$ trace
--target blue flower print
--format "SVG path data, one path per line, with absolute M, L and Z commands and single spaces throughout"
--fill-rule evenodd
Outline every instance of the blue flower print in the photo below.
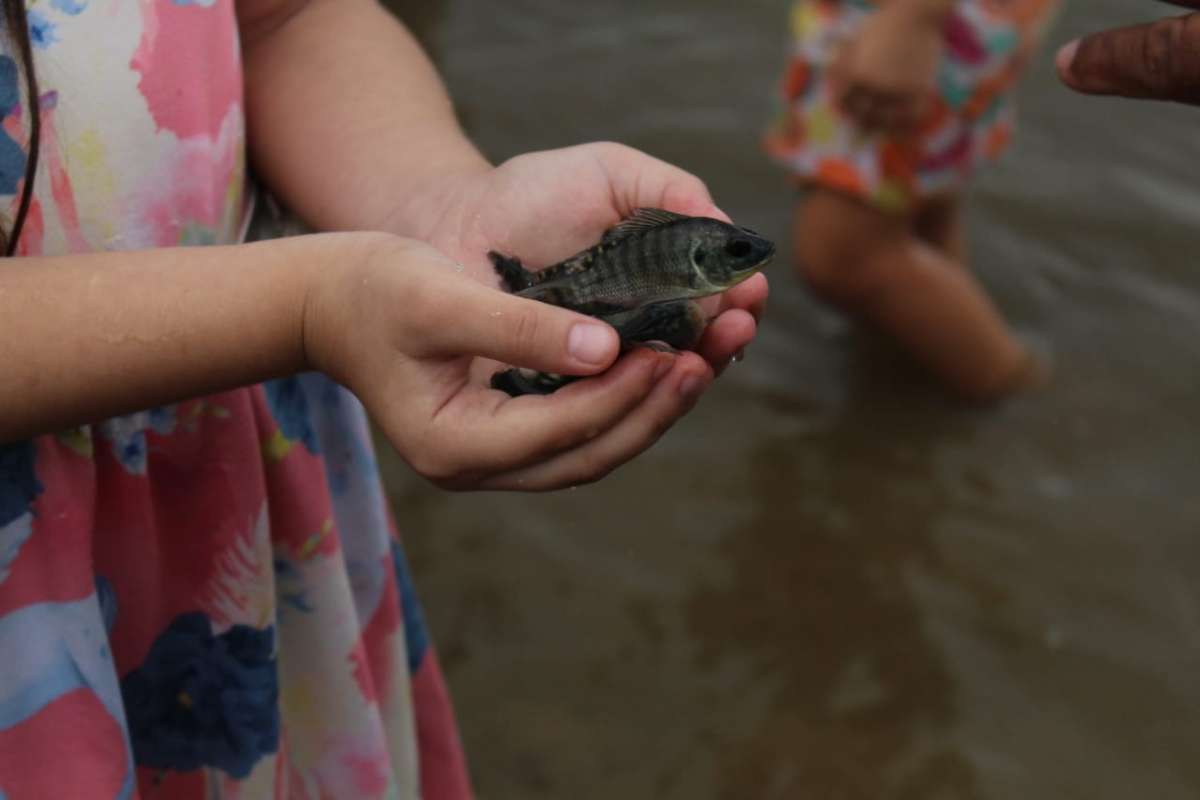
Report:
M 15 61 L 9 55 L 0 55 L 0 111 L 6 116 L 16 110 L 21 100 L 20 90 L 18 84 L 19 70 Z
M 24 441 L 6 445 L 0 445 L 0 529 L 28 513 L 33 501 L 44 489 L 36 477 L 34 465 L 35 457 L 35 448 L 32 441 Z
M 27 19 L 30 35 L 30 40 L 35 48 L 45 50 L 52 44 L 58 41 L 58 36 L 56 26 L 39 12 L 31 9 L 27 14 Z
M 422 609 L 409 573 L 407 562 L 401 544 L 393 538 L 391 544 L 393 563 L 402 606 L 408 663 L 410 673 L 415 673 L 421 663 L 429 644 L 429 637 Z
M 88 0 L 51 0 L 51 5 L 54 9 L 72 16 L 75 16 L 82 12 L 88 5 Z
M 152 430 L 161 435 L 171 434 L 176 426 L 174 407 L 162 407 L 108 420 L 101 424 L 99 430 L 102 437 L 110 440 L 114 455 L 120 464 L 131 474 L 146 474 L 148 449 L 147 451 L 146 430 Z
M 109 580 L 102 576 L 96 575 L 94 580 L 96 596 L 104 626 L 106 632 L 111 633 L 118 613 L 116 594 Z
M 0 127 L 0 195 L 14 195 L 25 173 L 26 165 L 26 155 L 23 149 L 4 129 Z M 7 55 L 0 55 L 0 118 L 5 117 L 14 112 L 20 104 L 20 92 L 18 87 L 19 71 L 15 61 Z
M 20 553 L 22 548 L 32 535 L 32 519 L 28 515 L 0 528 L 0 584 L 4 583 L 9 577 L 12 567 Z
M 214 635 L 208 617 L 196 612 L 177 616 L 168 629 L 157 637 L 142 665 L 125 676 L 121 685 L 136 764 L 144 767 L 185 771 L 208 767 L 217 768 L 240 780 L 248 776 L 257 760 L 277 750 L 279 739 L 278 687 L 273 628 L 259 629 L 237 624 L 221 635 Z
M 288 440 L 301 442 L 310 453 L 316 454 L 320 452 L 318 440 L 312 425 L 309 402 L 298 375 L 266 382 L 264 388 L 270 410 L 282 433 Z
M 278 600 L 277 621 L 281 626 L 285 623 L 288 614 L 294 611 L 310 615 L 314 610 L 308 597 L 308 588 L 305 583 L 303 575 L 289 559 L 278 556 L 273 560 L 275 576 L 276 596 Z
M 32 534 L 32 502 L 43 489 L 36 476 L 34 465 L 35 459 L 35 449 L 32 440 L 0 446 L 0 584 L 5 581 L 22 548 Z

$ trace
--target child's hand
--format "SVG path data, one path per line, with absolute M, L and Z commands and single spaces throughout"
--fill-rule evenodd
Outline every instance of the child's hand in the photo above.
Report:
M 889 2 L 868 19 L 856 38 L 846 44 L 830 69 L 839 107 L 866 131 L 900 135 L 912 132 L 921 122 L 934 92 L 938 68 L 943 51 L 943 32 L 936 15 L 914 13 L 913 3 Z
M 352 388 L 401 455 L 423 476 L 446 489 L 549 490 L 596 480 L 647 448 L 692 406 L 713 376 L 707 364 L 696 354 L 674 356 L 642 350 L 626 355 L 601 378 L 571 384 L 552 395 L 512 398 L 486 386 L 499 361 L 541 370 L 580 375 L 602 373 L 617 359 L 619 344 L 615 331 L 592 318 L 501 292 L 462 275 L 456 264 L 426 244 L 394 237 L 347 234 L 351 255 L 345 267 L 320 273 L 305 305 L 304 342 L 308 362 Z
M 631 148 L 613 143 L 597 143 L 524 155 L 470 177 L 457 186 L 425 237 L 441 250 L 462 262 L 474 276 L 492 286 L 497 282 L 485 255 L 490 249 L 519 256 L 526 265 L 548 266 L 598 242 L 602 233 L 641 206 L 661 207 L 679 213 L 729 219 L 716 207 L 703 183 L 691 174 Z M 767 278 L 759 274 L 722 295 L 704 300 L 705 310 L 714 317 L 697 350 L 718 371 L 753 340 L 767 298 Z

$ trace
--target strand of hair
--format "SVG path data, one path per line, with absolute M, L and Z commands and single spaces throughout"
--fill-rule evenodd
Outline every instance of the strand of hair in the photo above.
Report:
M 24 0 L 3 0 L 10 34 L 20 56 L 23 74 L 25 79 L 26 105 L 30 118 L 27 160 L 20 201 L 15 219 L 4 243 L 5 255 L 11 257 L 15 254 L 32 202 L 40 150 L 41 117 L 40 94 L 33 59 L 33 51 Z

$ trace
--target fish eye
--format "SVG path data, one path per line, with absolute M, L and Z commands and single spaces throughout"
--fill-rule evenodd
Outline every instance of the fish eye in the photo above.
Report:
M 706 251 L 698 248 L 693 252 L 692 259 L 694 264 L 698 266 L 704 263 L 706 256 Z
M 742 258 L 750 254 L 751 248 L 750 242 L 744 239 L 734 239 L 726 245 L 726 252 L 731 256 L 735 258 Z

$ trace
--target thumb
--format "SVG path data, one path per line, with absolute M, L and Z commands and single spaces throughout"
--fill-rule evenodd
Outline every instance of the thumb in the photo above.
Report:
M 481 356 L 517 366 L 572 375 L 588 375 L 603 371 L 618 357 L 620 345 L 618 335 L 612 327 L 593 318 L 544 303 L 512 295 L 468 281 L 457 283 L 459 291 L 442 292 L 433 308 L 426 309 L 420 335 L 424 340 L 422 349 L 426 354 L 444 356 Z
M 1057 54 L 1056 63 L 1060 77 L 1069 87 L 1084 93 L 1168 100 L 1200 105 L 1200 13 L 1140 25 L 1105 31 L 1068 43 Z

